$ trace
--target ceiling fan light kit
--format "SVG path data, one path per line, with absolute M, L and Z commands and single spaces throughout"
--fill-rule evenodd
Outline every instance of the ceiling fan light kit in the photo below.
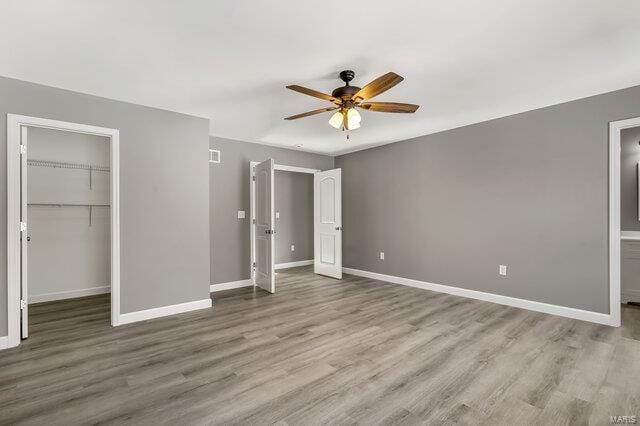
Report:
M 419 107 L 418 105 L 389 102 L 366 102 L 370 99 L 388 90 L 403 81 L 403 77 L 391 72 L 376 79 L 362 88 L 349 85 L 356 74 L 350 70 L 345 70 L 339 73 L 340 79 L 344 81 L 346 85 L 336 88 L 330 95 L 297 85 L 286 86 L 288 89 L 331 102 L 336 106 L 324 108 L 299 114 L 285 118 L 285 120 L 293 120 L 330 111 L 338 110 L 329 118 L 329 124 L 336 129 L 353 130 L 360 128 L 362 118 L 356 108 L 361 108 L 371 111 L 391 113 L 414 113 Z

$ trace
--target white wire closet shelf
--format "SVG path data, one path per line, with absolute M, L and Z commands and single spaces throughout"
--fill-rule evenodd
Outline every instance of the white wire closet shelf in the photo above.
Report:
M 93 171 L 110 173 L 110 167 L 98 165 L 77 163 L 73 163 L 61 162 L 45 160 L 27 159 L 27 165 L 30 166 L 42 167 L 55 168 L 65 169 L 86 170 L 89 172 L 89 188 L 93 189 Z
M 94 171 L 106 172 L 110 172 L 110 166 L 95 165 L 91 164 L 73 163 L 61 162 L 45 160 L 27 159 L 27 165 L 31 166 L 46 167 L 55 168 L 76 169 Z

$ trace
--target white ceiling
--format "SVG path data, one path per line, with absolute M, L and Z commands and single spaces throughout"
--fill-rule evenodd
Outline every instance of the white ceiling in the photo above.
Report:
M 0 1 L 0 75 L 210 118 L 210 134 L 229 138 L 291 147 L 303 143 L 303 150 L 337 154 L 444 130 L 578 98 L 640 84 L 640 2 L 636 0 L 491 0 L 487 1 L 433 0 L 390 1 L 368 0 L 336 1 L 235 0 L 231 1 L 85 0 Z M 327 123 L 331 113 L 285 122 L 284 117 L 331 104 L 284 89 L 286 84 L 299 84 L 328 93 L 341 84 L 336 75 L 341 69 L 352 69 L 357 73 L 353 84 L 361 86 L 389 70 L 404 76 L 406 80 L 374 100 L 416 103 L 422 106 L 414 115 L 388 114 L 363 111 L 362 128 L 352 132 L 350 140 Z

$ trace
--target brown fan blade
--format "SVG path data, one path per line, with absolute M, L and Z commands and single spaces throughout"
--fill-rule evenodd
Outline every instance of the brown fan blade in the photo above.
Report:
M 414 113 L 419 107 L 419 105 L 399 103 L 389 102 L 371 102 L 369 103 L 364 103 L 357 105 L 361 108 L 372 111 L 390 113 Z
M 293 120 L 325 112 L 334 110 L 340 108 L 336 106 L 337 107 L 329 107 L 311 111 L 304 113 L 299 114 L 285 118 L 285 120 Z
M 341 100 L 327 94 L 297 85 L 290 85 L 285 88 L 304 94 L 314 97 L 332 102 L 337 104 L 341 104 Z
M 352 98 L 355 101 L 363 101 L 374 97 L 388 90 L 404 80 L 404 78 L 392 72 L 390 72 L 376 79 L 359 90 Z

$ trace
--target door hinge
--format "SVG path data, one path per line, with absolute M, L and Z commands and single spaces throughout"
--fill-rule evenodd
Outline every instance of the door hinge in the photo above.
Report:
M 268 229 L 270 230 L 266 230 L 265 232 L 266 234 L 270 234 L 271 235 L 276 233 L 276 231 L 274 230 Z
M 27 152 L 27 146 L 22 144 L 20 146 L 20 153 L 21 155 L 25 155 Z
M 22 232 L 26 232 L 27 228 L 27 226 L 26 222 L 20 222 L 20 231 Z
M 255 269 L 256 266 L 256 262 L 253 262 L 252 265 Z
M 252 219 L 252 223 L 255 224 L 256 224 L 256 219 Z
M 256 177 L 254 176 L 252 176 L 252 181 L 256 181 Z
M 23 310 L 27 308 L 27 304 L 26 300 L 21 299 L 20 302 L 20 309 Z

